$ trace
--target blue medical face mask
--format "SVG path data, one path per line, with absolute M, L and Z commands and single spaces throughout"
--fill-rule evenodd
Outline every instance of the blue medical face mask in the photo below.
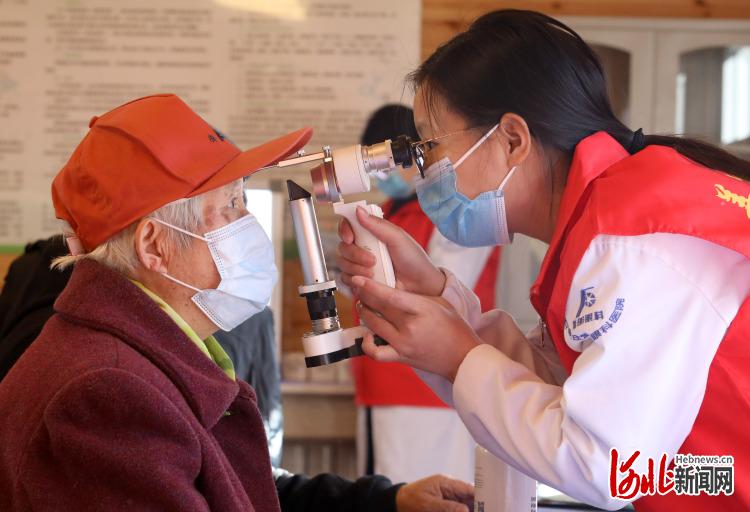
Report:
M 376 185 L 378 189 L 390 198 L 395 199 L 405 199 L 412 195 L 414 191 L 413 186 L 408 182 L 397 172 L 392 172 L 384 179 L 376 178 Z
M 499 126 L 495 125 L 454 164 L 446 157 L 431 165 L 425 172 L 425 178 L 417 182 L 416 189 L 420 206 L 443 236 L 461 246 L 472 247 L 507 245 L 513 241 L 508 229 L 503 189 L 517 168 L 511 168 L 497 190 L 484 192 L 473 199 L 468 198 L 456 189 L 456 170 Z

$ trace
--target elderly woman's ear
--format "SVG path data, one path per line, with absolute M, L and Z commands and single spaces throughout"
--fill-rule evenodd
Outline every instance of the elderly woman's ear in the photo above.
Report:
M 136 228 L 134 241 L 136 254 L 142 266 L 146 269 L 155 272 L 162 273 L 168 270 L 169 253 L 167 245 L 167 229 L 156 222 L 147 218 L 141 220 Z

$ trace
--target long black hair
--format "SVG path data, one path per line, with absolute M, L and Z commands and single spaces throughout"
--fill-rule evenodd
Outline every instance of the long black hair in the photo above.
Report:
M 570 158 L 577 144 L 586 137 L 599 131 L 605 131 L 632 153 L 650 144 L 668 146 L 700 164 L 750 180 L 750 163 L 706 142 L 682 137 L 662 135 L 643 135 L 641 131 L 633 131 L 615 117 L 608 97 L 603 69 L 595 53 L 576 32 L 561 22 L 538 12 L 518 10 L 499 10 L 481 16 L 465 31 L 441 46 L 410 75 L 413 85 L 423 90 L 428 110 L 434 112 L 436 97 L 442 98 L 450 108 L 464 117 L 472 127 L 488 127 L 496 124 L 505 113 L 512 112 L 524 118 L 532 135 L 546 148 L 555 149 Z

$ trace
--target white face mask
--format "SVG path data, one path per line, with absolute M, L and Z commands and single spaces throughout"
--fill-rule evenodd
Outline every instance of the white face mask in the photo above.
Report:
M 173 281 L 197 292 L 191 299 L 211 321 L 224 331 L 230 331 L 249 318 L 264 309 L 268 303 L 278 276 L 272 243 L 254 216 L 249 214 L 218 229 L 200 236 L 155 218 L 153 220 L 207 243 L 209 249 L 221 279 L 218 288 L 202 290 L 177 279 L 164 272 L 164 276 Z

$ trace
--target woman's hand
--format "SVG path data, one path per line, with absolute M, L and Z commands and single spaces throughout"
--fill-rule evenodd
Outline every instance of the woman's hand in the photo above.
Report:
M 372 233 L 388 247 L 394 270 L 397 288 L 424 295 L 438 296 L 442 293 L 445 283 L 445 276 L 438 268 L 434 266 L 425 252 L 416 241 L 401 228 L 386 220 L 370 215 L 361 206 L 356 213 L 360 224 Z M 358 275 L 370 278 L 374 277 L 373 267 L 376 262 L 375 256 L 365 249 L 354 246 L 354 234 L 348 221 L 344 218 L 339 225 L 339 234 L 342 240 L 339 246 L 339 265 L 342 271 L 341 280 L 348 286 L 352 286 L 351 280 L 353 276 Z
M 369 334 L 365 337 L 363 348 L 366 354 L 379 361 L 398 361 L 439 375 L 453 382 L 459 367 L 468 353 L 482 342 L 474 331 L 452 307 L 439 297 L 428 297 L 393 288 L 361 276 L 355 276 L 351 279 L 355 295 L 359 296 L 358 311 L 363 324 L 390 344 L 386 346 L 375 346 L 373 335 Z

